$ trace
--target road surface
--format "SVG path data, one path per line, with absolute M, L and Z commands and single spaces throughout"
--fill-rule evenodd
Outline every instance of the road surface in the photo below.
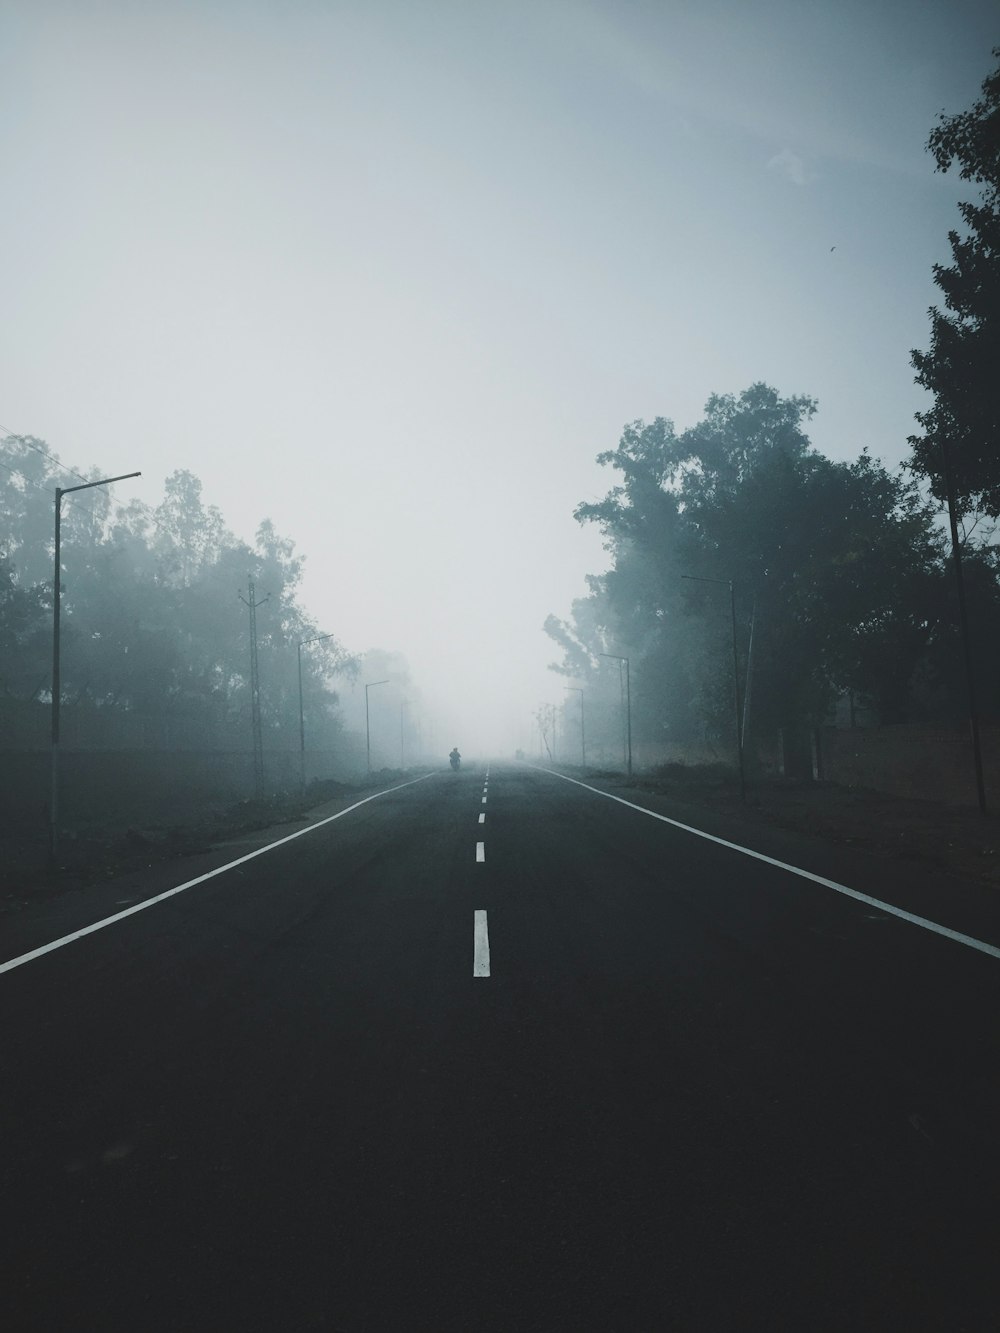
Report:
M 4 1234 L 0 1321 L 5 1330 L 460 1330 L 993 1330 L 1000 1326 L 1000 1172 L 998 1168 L 1000 941 L 978 894 L 917 875 L 891 883 L 885 863 L 832 861 L 819 845 L 754 841 L 772 861 L 677 826 L 537 767 L 496 765 L 416 779 L 301 832 L 292 825 L 59 902 L 7 925 L 0 982 Z M 868 902 L 783 867 L 797 850 L 806 870 L 863 892 Z M 893 905 L 960 932 L 963 941 L 892 914 Z M 144 908 L 143 899 L 200 880 Z

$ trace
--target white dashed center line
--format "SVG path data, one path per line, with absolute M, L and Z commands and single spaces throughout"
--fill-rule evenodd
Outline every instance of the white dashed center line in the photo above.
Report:
M 476 842 L 476 863 L 485 862 L 485 846 L 484 842 Z
M 474 960 L 473 977 L 490 977 L 490 954 L 486 910 L 474 910 Z
M 484 795 L 481 799 L 481 803 L 484 804 L 488 803 L 487 802 L 487 797 Z
M 484 824 L 486 816 L 485 812 L 481 812 L 478 819 L 479 824 Z

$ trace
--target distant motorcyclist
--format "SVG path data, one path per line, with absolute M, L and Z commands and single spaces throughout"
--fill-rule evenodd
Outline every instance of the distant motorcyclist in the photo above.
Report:
M 461 755 L 456 746 L 449 754 L 449 758 L 452 769 L 456 771 L 460 770 L 461 759 Z

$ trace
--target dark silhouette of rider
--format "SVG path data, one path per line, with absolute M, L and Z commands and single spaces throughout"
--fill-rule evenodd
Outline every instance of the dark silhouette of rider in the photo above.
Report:
M 461 759 L 461 754 L 456 746 L 449 754 L 449 759 L 454 767 Z

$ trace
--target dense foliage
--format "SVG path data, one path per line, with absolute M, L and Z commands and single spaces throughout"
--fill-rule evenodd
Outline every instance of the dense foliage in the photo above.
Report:
M 667 418 L 627 425 L 617 448 L 597 458 L 621 476 L 602 501 L 578 506 L 576 519 L 600 524 L 612 562 L 607 574 L 589 579 L 589 596 L 574 603 L 569 623 L 550 616 L 545 629 L 563 651 L 555 670 L 584 684 L 592 700 L 592 735 L 617 699 L 617 666 L 598 655 L 612 652 L 630 657 L 634 732 L 641 741 L 732 737 L 734 702 L 729 580 L 734 584 L 740 678 L 749 682 L 748 739 L 821 723 L 842 697 L 867 706 L 881 721 L 960 716 L 963 705 L 949 571 L 936 507 L 907 473 L 892 474 L 864 451 L 853 463 L 833 462 L 812 448 L 804 428 L 816 408 L 809 398 L 785 398 L 763 383 L 736 395 L 712 396 L 701 422 L 679 434 Z M 972 550 L 968 555 L 981 651 L 1000 640 L 1000 600 L 991 552 Z
M 243 602 L 252 578 L 258 599 L 267 599 L 256 615 L 264 740 L 298 736 L 297 644 L 322 633 L 298 604 L 302 559 L 267 519 L 260 524 L 252 546 L 231 535 L 217 507 L 205 504 L 200 481 L 188 471 L 178 471 L 167 479 L 163 499 L 153 510 L 139 502 L 119 502 L 101 487 L 66 496 L 62 502 L 61 549 L 62 700 L 75 708 L 172 720 L 186 734 L 230 743 L 246 731 L 250 712 L 249 612 Z M 54 488 L 78 483 L 42 442 L 31 437 L 7 436 L 3 442 L 0 477 L 0 699 L 25 703 L 50 699 Z M 341 728 L 332 678 L 353 665 L 336 638 L 327 638 L 302 652 L 304 702 L 312 745 L 331 743 Z
M 924 433 L 911 437 L 914 469 L 930 479 L 936 495 L 945 498 L 941 450 L 947 448 L 960 510 L 980 509 L 994 517 L 1000 516 L 1000 66 L 983 83 L 981 97 L 968 112 L 942 117 L 928 140 L 940 172 L 958 164 L 960 177 L 979 187 L 979 202 L 965 201 L 958 204 L 968 235 L 948 232 L 953 261 L 950 266 L 934 265 L 934 278 L 944 297 L 946 313 L 932 307 L 930 349 L 911 353 L 918 383 L 935 395 L 932 407 L 917 416 Z M 1000 57 L 1000 46 L 992 54 Z

